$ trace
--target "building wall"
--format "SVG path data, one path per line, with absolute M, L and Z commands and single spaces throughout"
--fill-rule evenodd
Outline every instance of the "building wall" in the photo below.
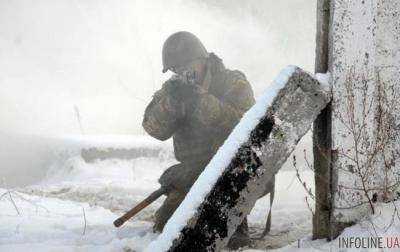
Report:
M 399 94 L 399 71 L 400 61 L 399 46 L 400 26 L 399 22 L 400 2 L 392 0 L 374 0 L 354 1 L 334 0 L 331 5 L 330 50 L 330 59 L 329 66 L 332 78 L 333 91 L 332 110 L 332 130 L 333 208 L 333 214 L 331 220 L 337 223 L 350 223 L 371 212 L 371 204 L 376 198 L 383 201 L 390 196 L 383 193 L 385 191 L 394 192 L 399 176 L 398 153 L 393 152 L 399 146 L 397 125 L 400 122 L 397 115 L 399 110 L 396 100 Z

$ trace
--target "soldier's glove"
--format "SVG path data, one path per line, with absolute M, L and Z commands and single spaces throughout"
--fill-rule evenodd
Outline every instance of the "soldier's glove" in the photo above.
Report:
M 162 89 L 156 92 L 153 97 L 155 101 L 161 104 L 161 106 L 168 116 L 173 120 L 178 121 L 184 118 L 185 112 L 184 104 L 181 99 L 177 99 L 176 94 L 177 92 L 183 84 L 180 80 L 171 78 L 171 79 L 164 83 Z
M 179 91 L 181 88 L 181 87 L 185 85 L 185 84 L 182 78 L 178 75 L 173 75 L 170 79 L 163 84 L 163 88 L 161 89 L 165 90 L 166 93 L 173 98 L 178 99 L 179 97 Z
M 186 78 L 179 75 L 173 75 L 168 81 L 164 83 L 163 87 L 169 95 L 170 95 L 174 98 L 181 100 L 185 97 L 192 97 L 197 94 L 200 93 L 204 93 L 205 91 L 202 87 L 198 85 L 193 82 L 189 82 Z
M 200 86 L 196 84 L 187 82 L 184 78 L 178 75 L 174 75 L 174 76 L 164 84 L 163 89 L 165 89 L 168 94 L 174 101 L 182 103 L 185 111 L 185 115 L 190 115 L 195 109 L 199 102 L 200 96 L 205 93 L 206 93 L 205 89 Z
M 191 167 L 187 167 L 182 164 L 177 164 L 172 166 L 166 170 L 164 172 L 158 180 L 161 185 L 169 190 L 174 190 L 178 191 L 182 193 L 187 193 L 202 171 L 204 167 L 203 166 Z

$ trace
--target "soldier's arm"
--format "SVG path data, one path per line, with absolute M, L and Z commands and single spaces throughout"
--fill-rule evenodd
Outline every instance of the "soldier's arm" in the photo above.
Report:
M 220 100 L 211 94 L 206 93 L 201 95 L 197 106 L 193 114 L 197 121 L 205 126 L 219 128 L 219 129 L 230 130 L 236 125 L 242 116 L 254 103 L 254 96 L 250 85 L 245 78 L 239 78 L 233 82 L 230 89 L 225 93 L 224 98 Z
M 142 125 L 146 132 L 153 137 L 163 141 L 171 137 L 177 129 L 182 112 L 179 110 L 183 109 L 179 102 L 172 98 L 169 93 L 165 84 L 164 84 L 163 88 L 155 93 L 152 100 L 146 109 L 143 120 Z

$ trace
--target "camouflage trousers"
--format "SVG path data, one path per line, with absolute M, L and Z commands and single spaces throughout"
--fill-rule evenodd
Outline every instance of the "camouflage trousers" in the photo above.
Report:
M 166 223 L 172 215 L 183 200 L 185 198 L 185 194 L 183 194 L 177 191 L 171 191 L 167 196 L 167 197 L 160 208 L 156 211 L 155 216 L 155 223 L 153 227 L 153 230 L 157 232 L 162 232 L 163 229 Z
M 208 160 L 202 161 L 186 162 L 177 164 L 170 167 L 160 176 L 159 182 L 162 186 L 168 188 L 167 197 L 160 208 L 156 211 L 155 215 L 156 221 L 155 219 L 154 231 L 161 232 L 164 226 L 168 220 L 172 215 L 183 200 L 193 184 L 208 163 Z

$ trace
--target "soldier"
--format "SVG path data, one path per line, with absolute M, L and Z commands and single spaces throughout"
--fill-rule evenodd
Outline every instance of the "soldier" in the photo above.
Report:
M 163 73 L 169 70 L 177 74 L 163 84 L 162 88 L 155 93 L 152 100 L 146 109 L 142 125 L 148 134 L 160 140 L 165 140 L 173 137 L 174 152 L 176 159 L 180 162 L 166 170 L 159 180 L 160 184 L 168 190 L 167 197 L 163 204 L 156 212 L 154 230 L 161 232 L 164 226 L 186 195 L 192 185 L 243 115 L 255 102 L 252 88 L 243 73 L 226 69 L 223 64 L 221 59 L 213 53 L 208 53 L 203 45 L 197 37 L 191 33 L 182 31 L 172 34 L 164 43 L 162 51 Z M 238 228 L 228 246 L 232 248 L 237 248 L 248 244 L 250 240 L 248 234 L 247 217 Z

